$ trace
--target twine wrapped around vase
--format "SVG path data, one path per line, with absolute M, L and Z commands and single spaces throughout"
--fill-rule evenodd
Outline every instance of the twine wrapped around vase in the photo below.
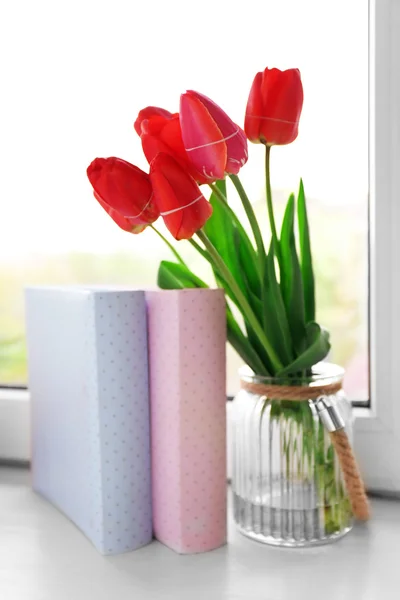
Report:
M 264 396 L 269 400 L 292 401 L 297 402 L 313 400 L 318 414 L 322 422 L 328 431 L 334 448 L 337 454 L 340 466 L 342 470 L 345 484 L 354 517 L 359 520 L 368 520 L 370 516 L 370 508 L 364 485 L 351 444 L 344 427 L 344 423 L 339 414 L 337 407 L 330 403 L 329 396 L 334 395 L 342 389 L 342 382 L 313 386 L 294 386 L 276 385 L 249 381 L 241 379 L 241 388 L 253 394 Z

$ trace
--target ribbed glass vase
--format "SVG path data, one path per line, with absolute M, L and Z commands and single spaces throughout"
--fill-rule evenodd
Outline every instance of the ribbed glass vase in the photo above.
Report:
M 237 526 L 242 533 L 261 542 L 281 546 L 298 547 L 328 543 L 345 535 L 352 528 L 352 515 L 338 460 L 329 436 L 315 409 L 313 400 L 276 400 L 241 388 L 233 402 L 233 469 L 232 480 L 234 515 Z M 322 363 L 314 368 L 311 376 L 302 378 L 268 378 L 255 376 L 247 367 L 239 371 L 242 382 L 262 384 L 269 386 L 308 386 L 312 390 L 311 397 L 315 398 L 316 388 L 341 383 L 344 372 L 338 366 Z M 336 405 L 344 421 L 348 437 L 352 439 L 352 421 L 351 406 L 343 391 L 339 390 L 328 398 Z

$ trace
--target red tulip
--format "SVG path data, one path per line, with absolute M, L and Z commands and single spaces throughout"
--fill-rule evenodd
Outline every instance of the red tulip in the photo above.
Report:
M 111 157 L 109 158 L 97 158 L 88 166 L 87 175 L 94 191 L 94 195 L 100 204 L 117 224 L 120 228 L 133 233 L 140 233 L 149 224 L 155 221 L 160 214 L 153 201 L 153 195 L 149 175 L 130 163 L 118 158 Z
M 212 207 L 202 194 L 195 180 L 179 164 L 171 155 L 160 152 L 152 162 L 150 168 L 150 178 L 153 188 L 155 202 L 168 229 L 176 240 L 190 239 L 205 223 L 212 214 Z
M 188 155 L 184 147 L 182 139 L 181 127 L 178 113 L 173 114 L 161 108 L 155 107 L 148 107 L 140 111 L 134 125 L 136 131 L 140 136 L 144 153 L 149 163 L 161 152 L 171 155 L 198 183 L 204 183 L 208 181 L 191 163 Z
M 242 166 L 246 163 L 248 157 L 247 148 L 247 141 L 244 133 L 240 127 L 234 123 L 220 107 L 207 97 L 199 93 L 190 90 L 181 95 L 180 108 L 180 121 L 184 146 L 191 162 L 197 170 L 201 172 L 209 182 L 218 179 L 223 179 L 226 173 L 237 174 Z
M 269 146 L 289 144 L 295 140 L 298 134 L 298 126 L 303 103 L 303 89 L 299 69 L 291 69 L 284 71 L 275 68 L 271 69 L 266 68 L 263 72 L 258 72 L 254 79 L 247 104 L 245 120 L 245 132 L 249 140 L 256 143 L 263 143 Z

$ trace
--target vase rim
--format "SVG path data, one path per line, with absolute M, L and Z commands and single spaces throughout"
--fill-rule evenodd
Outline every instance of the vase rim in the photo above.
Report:
M 325 385 L 342 381 L 344 377 L 345 371 L 342 367 L 333 363 L 325 362 L 320 362 L 312 367 L 312 374 L 304 377 L 294 377 L 289 375 L 279 376 L 263 376 L 255 374 L 249 366 L 245 365 L 239 369 L 239 376 L 242 381 L 253 383 L 261 383 L 267 385 L 275 385 L 312 386 Z

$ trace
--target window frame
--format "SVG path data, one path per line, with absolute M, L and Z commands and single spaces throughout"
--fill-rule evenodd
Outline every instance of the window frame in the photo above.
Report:
M 370 176 L 370 405 L 368 409 L 355 409 L 355 425 L 354 438 L 355 448 L 368 489 L 381 492 L 400 492 L 400 466 L 397 456 L 400 449 L 400 405 L 397 392 L 397 378 L 400 354 L 397 342 L 400 335 L 400 321 L 396 307 L 400 305 L 400 273 L 395 258 L 400 252 L 398 229 L 400 222 L 400 205 L 395 191 L 400 189 L 400 40 L 400 0 L 370 0 L 370 137 L 369 152 Z
M 373 491 L 400 492 L 400 465 L 397 459 L 397 453 L 400 449 L 400 403 L 397 397 L 397 373 L 400 363 L 400 351 L 396 343 L 400 336 L 400 319 L 395 307 L 400 306 L 400 268 L 397 272 L 394 257 L 400 255 L 400 238 L 397 231 L 400 226 L 400 204 L 395 196 L 400 187 L 400 160 L 400 36 L 396 35 L 400 28 L 400 0 L 369 0 L 370 14 L 370 43 L 369 47 L 370 69 L 369 178 L 370 202 L 370 407 L 354 409 L 355 421 L 354 438 L 355 448 L 368 489 Z M 0 392 L 0 459 L 13 460 L 28 460 L 30 455 L 29 416 L 29 391 L 3 388 Z M 230 402 L 227 406 L 229 439 Z M 351 143 L 351 139 L 344 138 L 344 143 Z M 230 462 L 228 453 L 228 473 Z
M 21 389 L 4 387 L 0 389 L 0 462 L 25 462 L 30 460 L 30 397 L 28 389 Z

